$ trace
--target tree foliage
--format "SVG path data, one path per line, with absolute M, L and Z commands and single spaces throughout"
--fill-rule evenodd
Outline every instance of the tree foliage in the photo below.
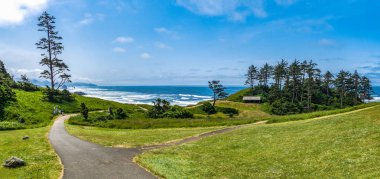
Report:
M 159 98 L 158 98 L 154 101 L 153 102 L 153 106 L 152 108 L 148 110 L 147 115 L 148 117 L 153 118 L 161 118 L 165 117 L 172 118 L 193 118 L 193 114 L 182 107 L 176 105 L 174 106 L 170 106 L 170 102 L 167 101 L 167 100 Z
M 83 119 L 84 117 L 86 121 L 88 119 L 88 115 L 89 111 L 86 105 L 84 104 L 86 103 L 81 103 L 80 107 L 81 105 L 81 111 L 80 109 L 81 114 L 83 117 Z
M 373 93 L 371 84 L 368 78 L 360 75 L 357 71 L 351 74 L 350 72 L 341 70 L 338 74 L 334 75 L 329 71 L 322 74 L 321 70 L 317 68 L 317 64 L 311 60 L 305 61 L 294 60 L 291 64 L 284 60 L 272 67 L 266 62 L 256 75 L 248 75 L 251 71 L 253 65 L 248 68 L 247 81 L 254 95 L 262 96 L 262 99 L 270 103 L 272 107 L 272 112 L 280 115 L 297 113 L 314 111 L 319 109 L 334 108 L 342 108 L 346 106 L 351 106 L 359 104 L 371 99 L 371 94 Z M 256 85 L 251 85 L 254 80 L 260 82 Z M 253 81 L 251 77 L 255 77 Z
M 53 101 L 57 90 L 59 90 L 65 83 L 70 82 L 71 75 L 66 72 L 70 71 L 68 67 L 59 56 L 63 52 L 64 48 L 62 42 L 61 43 L 62 38 L 55 29 L 56 28 L 55 23 L 55 17 L 50 15 L 45 11 L 38 19 L 39 23 L 38 24 L 39 29 L 37 30 L 45 33 L 45 37 L 41 38 L 36 44 L 37 48 L 43 50 L 41 51 L 45 51 L 41 54 L 42 58 L 40 62 L 41 65 L 48 68 L 41 73 L 41 77 L 50 80 L 50 88 L 48 98 L 49 96 L 49 100 Z
M 208 84 L 209 84 L 209 88 L 212 90 L 213 94 L 213 106 L 215 106 L 216 100 L 226 98 L 228 94 L 225 91 L 225 87 L 221 84 L 219 80 L 212 80 L 214 81 L 209 81 Z

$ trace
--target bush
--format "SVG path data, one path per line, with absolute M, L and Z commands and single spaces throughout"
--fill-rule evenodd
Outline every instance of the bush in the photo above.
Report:
M 85 119 L 86 121 L 88 118 L 88 111 L 89 111 L 85 104 L 83 103 L 81 103 L 81 113 L 82 115 Z
M 234 114 L 235 115 L 239 114 L 239 111 L 238 110 L 234 108 L 222 107 L 216 107 L 216 110 L 219 112 L 221 112 L 225 114 L 230 116 L 231 118 Z
M 17 88 L 25 91 L 31 92 L 35 91 L 39 91 L 41 89 L 37 88 L 39 87 L 29 82 L 18 82 L 17 84 Z
M 285 104 L 286 102 L 283 98 L 278 100 L 277 100 L 272 103 L 272 113 L 275 114 L 280 115 L 284 115 L 288 113 L 288 110 Z
M 170 110 L 169 110 L 163 114 L 163 117 L 174 118 L 193 118 L 194 115 L 190 112 L 182 107 L 176 105 L 176 106 L 171 107 Z
M 116 119 L 124 119 L 128 117 L 128 116 L 124 111 L 122 108 L 118 108 L 116 111 L 115 116 Z
M 113 119 L 112 116 L 108 115 L 103 115 L 101 116 L 97 116 L 96 119 L 97 121 L 101 121 L 112 120 Z
M 65 101 L 67 102 L 71 102 L 75 100 L 75 99 L 69 91 L 65 89 L 61 91 L 59 90 L 53 90 L 49 87 L 47 86 L 43 91 L 44 97 L 42 98 L 46 101 L 53 102 L 57 102 L 61 103 Z
M 165 112 L 169 110 L 170 108 L 170 103 L 167 101 L 163 99 L 158 98 L 154 101 L 153 102 L 153 107 L 149 109 L 147 113 L 147 117 L 152 118 L 162 118 Z
M 203 104 L 202 103 L 201 109 L 209 115 L 214 114 L 217 112 L 214 106 L 213 106 L 209 103 L 208 102 Z
M 17 122 L 9 121 L 2 121 L 4 122 L 0 122 L 0 131 L 3 130 L 11 130 L 20 129 L 24 129 L 25 127 L 24 125 Z

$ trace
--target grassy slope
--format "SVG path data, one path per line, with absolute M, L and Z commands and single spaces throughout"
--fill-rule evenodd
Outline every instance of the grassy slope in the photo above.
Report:
M 8 131 L 0 131 L 0 161 L 2 162 L 12 156 L 16 156 L 26 160 L 27 166 L 15 169 L 10 169 L 0 166 L 0 178 L 58 178 L 60 174 L 62 169 L 57 156 L 56 155 L 50 145 L 47 141 L 47 134 L 49 129 L 50 128 L 46 127 L 41 128 L 31 129 Z M 23 135 L 27 135 L 31 138 L 28 140 L 22 140 Z
M 137 160 L 143 165 L 151 169 L 155 172 L 167 178 L 269 178 L 273 177 L 288 178 L 292 177 L 301 178 L 326 178 L 330 177 L 349 178 L 365 177 L 370 178 L 380 177 L 380 106 L 360 112 L 328 118 L 315 120 L 309 120 L 249 127 L 221 135 L 204 139 L 198 142 L 146 153 L 140 156 Z
M 80 105 L 82 102 L 86 104 L 90 110 L 105 110 L 110 107 L 117 108 L 122 108 L 128 112 L 133 111 L 137 114 L 142 114 L 141 109 L 134 105 L 130 105 L 122 104 L 110 101 L 103 100 L 95 98 L 91 98 L 80 96 L 75 95 L 76 101 L 72 102 L 58 103 L 53 103 L 42 101 L 42 92 L 28 92 L 17 90 L 16 89 L 17 101 L 10 106 L 6 108 L 7 112 L 13 114 L 6 121 L 14 121 L 19 127 L 24 128 L 36 127 L 47 126 L 50 122 L 53 116 L 52 113 L 54 106 L 58 106 L 63 109 L 65 113 L 72 113 L 79 112 L 80 108 Z M 16 114 L 20 115 L 21 118 L 25 119 L 25 125 L 19 126 L 17 121 L 19 117 Z M 0 130 L 1 128 L 1 121 L 0 123 Z
M 231 96 L 228 96 L 226 100 L 237 102 L 243 102 L 242 98 L 244 97 L 242 96 L 251 96 L 252 90 L 250 88 L 246 88 L 246 89 L 241 90 L 235 93 L 230 95 Z
M 222 100 L 224 101 L 217 101 L 216 106 L 232 108 L 238 109 L 239 111 L 239 115 L 235 117 L 240 118 L 266 118 L 270 117 L 270 114 L 267 113 L 262 110 L 262 105 L 249 103 L 245 103 L 228 101 Z
M 184 138 L 188 137 L 202 133 L 218 129 L 221 127 L 195 128 L 182 128 L 160 129 L 108 129 L 92 127 L 86 127 L 66 124 L 66 128 L 70 134 L 79 137 L 79 138 L 106 146 L 129 147 L 133 147 L 167 142 Z

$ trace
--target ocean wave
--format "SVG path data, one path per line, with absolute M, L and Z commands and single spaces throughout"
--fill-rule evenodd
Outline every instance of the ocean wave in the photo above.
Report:
M 375 96 L 376 97 L 372 97 L 374 98 L 370 101 L 376 102 L 380 102 L 380 97 Z
M 98 98 L 106 100 L 113 101 L 121 103 L 138 104 L 151 104 L 157 98 L 161 98 L 167 100 L 174 105 L 184 106 L 197 104 L 202 101 L 211 99 L 211 96 L 207 96 L 194 94 L 175 94 L 177 93 L 169 94 L 151 94 L 135 92 L 125 91 L 118 91 L 110 89 L 106 89 L 93 87 L 72 87 L 68 89 L 71 92 L 83 92 L 86 94 L 83 96 Z

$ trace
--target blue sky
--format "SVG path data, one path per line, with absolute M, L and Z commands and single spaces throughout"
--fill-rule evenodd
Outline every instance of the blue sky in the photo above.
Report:
M 362 74 L 371 78 L 374 84 L 380 84 L 380 10 L 380 2 L 367 0 L 330 1 L 326 0 L 315 1 L 297 0 L 117 0 L 110 1 L 101 0 L 16 0 L 7 2 L 0 1 L 0 57 L 15 76 L 25 73 L 35 79 L 43 68 L 39 66 L 40 52 L 34 45 L 43 34 L 37 31 L 37 18 L 44 9 L 57 18 L 57 29 L 62 37 L 65 50 L 62 57 L 71 69 L 73 81 L 89 82 L 105 85 L 206 85 L 208 80 L 218 79 L 227 85 L 242 85 L 247 67 L 252 64 L 260 66 L 267 62 L 273 64 L 282 59 L 315 60 L 323 71 L 328 70 L 335 72 L 344 69 L 352 71 L 356 69 Z

